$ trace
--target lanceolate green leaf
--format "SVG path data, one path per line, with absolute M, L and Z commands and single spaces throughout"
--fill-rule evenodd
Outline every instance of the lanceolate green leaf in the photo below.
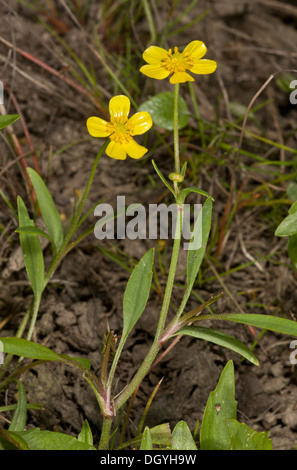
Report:
M 228 314 L 221 314 L 205 315 L 201 315 L 197 317 L 197 321 L 210 320 L 226 320 L 249 325 L 263 329 L 265 329 L 293 336 L 297 336 L 297 322 L 295 321 L 270 315 L 260 314 L 251 314 L 232 313 Z
M 9 430 L 0 429 L 0 450 L 30 450 L 30 448 L 26 441 L 20 436 L 18 432 L 8 431 Z
M 197 249 L 188 249 L 187 266 L 187 280 L 186 295 L 189 295 L 192 290 L 195 281 L 204 257 L 209 236 L 211 226 L 212 208 L 212 201 L 209 197 L 205 202 L 203 206 L 195 223 L 194 230 L 194 238 L 199 236 L 199 230 L 202 231 L 201 238 L 201 246 Z
M 141 442 L 140 449 L 141 450 L 151 450 L 153 449 L 153 445 L 151 436 L 149 428 L 146 426 L 144 430 Z
M 91 429 L 89 424 L 87 420 L 85 420 L 82 427 L 81 431 L 78 436 L 78 440 L 87 444 L 91 446 L 93 446 L 93 437 Z
M 20 439 L 20 442 L 24 442 L 27 446 L 27 449 L 34 450 L 96 450 L 93 446 L 79 440 L 72 436 L 57 432 L 40 430 L 39 428 L 34 428 L 36 429 L 18 432 L 8 433 L 16 440 Z
M 17 233 L 24 233 L 29 234 L 42 236 L 48 239 L 52 242 L 52 240 L 50 236 L 47 233 L 40 229 L 34 226 L 23 226 L 25 227 L 20 227 L 17 229 L 16 230 Z
M 179 196 L 178 194 L 177 202 L 184 203 L 185 200 L 188 195 L 193 192 L 204 196 L 213 200 L 213 199 L 206 191 L 193 187 L 189 187 L 180 191 Z
M 33 291 L 35 295 L 36 299 L 40 299 L 44 288 L 44 262 L 42 249 L 39 238 L 37 236 L 30 233 L 20 233 L 20 241 L 26 269 L 31 285 Z M 19 226 L 34 226 L 34 222 L 30 218 L 25 205 L 20 195 L 17 200 L 18 210 Z
M 0 129 L 2 129 L 8 126 L 9 125 L 13 124 L 14 122 L 20 118 L 20 115 L 16 114 L 12 114 L 14 115 L 6 115 L 0 116 Z
M 152 164 L 156 172 L 161 180 L 167 188 L 174 196 L 175 198 L 175 193 L 173 188 L 172 187 L 162 174 L 154 161 L 155 160 L 152 160 Z
M 229 349 L 239 354 L 254 364 L 259 366 L 259 361 L 246 345 L 237 339 L 220 331 L 215 330 L 210 328 L 193 326 L 187 326 L 180 329 L 175 335 L 184 334 L 182 335 L 187 335 L 213 343 Z
M 235 392 L 234 369 L 233 362 L 229 361 L 226 365 L 221 374 L 219 381 L 215 390 L 210 393 L 204 413 L 201 426 L 200 435 L 200 450 L 231 450 L 231 444 L 227 424 L 227 419 L 236 419 L 237 413 L 237 403 L 235 399 Z
M 12 354 L 18 356 L 30 358 L 38 360 L 49 361 L 56 361 L 63 362 L 69 364 L 75 365 L 76 363 L 79 364 L 86 369 L 90 369 L 90 362 L 88 359 L 80 358 L 74 358 L 64 355 L 56 353 L 50 349 L 40 344 L 22 338 L 8 337 L 0 337 L 1 344 L 4 353 Z
M 59 250 L 63 242 L 63 230 L 61 218 L 50 193 L 49 192 L 44 182 L 37 172 L 31 168 L 28 168 L 27 170 L 35 191 L 42 216 L 42 217 L 47 228 L 49 234 L 54 243 L 55 249 Z
M 154 255 L 154 250 L 150 249 L 139 262 L 133 270 L 131 275 L 128 281 L 124 295 L 123 304 L 123 319 L 124 323 L 123 330 L 123 338 L 126 338 L 143 312 L 148 299 L 151 286 Z
M 192 450 L 197 450 L 197 447 L 194 440 L 188 425 L 186 422 L 182 420 L 177 423 L 173 430 L 172 435 L 172 445 L 171 449 L 174 450 L 179 450 L 183 451 Z
M 27 400 L 25 388 L 22 382 L 18 381 L 18 399 L 17 406 L 9 427 L 9 431 L 23 431 L 25 427 L 27 418 Z

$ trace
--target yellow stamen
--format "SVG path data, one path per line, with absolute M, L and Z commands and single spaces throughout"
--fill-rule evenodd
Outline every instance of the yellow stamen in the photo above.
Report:
M 127 144 L 131 139 L 131 133 L 127 126 L 123 123 L 123 119 L 121 118 L 116 118 L 113 123 L 108 123 L 107 126 L 108 130 L 111 132 L 110 139 L 111 140 L 121 144 Z
M 174 47 L 174 53 L 172 53 L 172 49 L 169 49 L 168 53 L 162 58 L 161 62 L 161 66 L 163 67 L 171 73 L 184 72 L 187 70 L 185 69 L 192 69 L 190 68 L 194 65 L 194 61 L 187 52 L 186 54 L 183 53 L 179 53 L 178 51 L 178 47 Z

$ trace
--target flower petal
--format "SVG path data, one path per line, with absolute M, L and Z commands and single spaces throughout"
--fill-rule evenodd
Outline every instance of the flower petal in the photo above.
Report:
M 114 159 L 121 160 L 125 160 L 127 155 L 126 149 L 126 145 L 128 144 L 121 144 L 114 141 L 111 141 L 108 145 L 106 149 L 106 154 L 110 157 Z
M 203 60 L 199 60 L 191 67 L 190 71 L 196 74 L 208 74 L 212 73 L 216 70 L 217 66 L 217 64 L 216 62 L 212 60 L 202 59 Z
M 140 72 L 142 72 L 142 73 L 150 78 L 161 79 L 159 80 L 166 78 L 170 73 L 169 71 L 159 65 L 145 65 L 140 68 Z
M 125 149 L 130 157 L 134 159 L 138 159 L 142 157 L 148 150 L 148 149 L 143 146 L 139 145 L 134 139 L 130 139 L 129 143 L 125 145 Z
M 98 117 L 93 116 L 93 117 L 88 118 L 86 123 L 88 131 L 93 137 L 106 137 L 110 135 L 110 131 L 107 130 L 107 127 L 108 123 L 104 120 Z
M 170 79 L 170 83 L 174 84 L 187 82 L 188 81 L 195 81 L 193 77 L 187 73 L 185 72 L 175 72 Z
M 168 52 L 164 49 L 160 47 L 156 46 L 151 46 L 145 50 L 143 54 L 143 57 L 145 61 L 149 64 L 154 65 L 160 64 L 161 61 L 164 57 L 164 55 L 167 56 Z
M 126 124 L 126 127 L 129 128 L 131 135 L 139 135 L 144 133 L 149 130 L 152 126 L 153 122 L 151 117 L 149 113 L 144 111 L 143 112 L 139 112 L 135 114 L 130 118 Z
M 142 73 L 148 77 L 152 78 L 156 78 L 158 80 L 162 80 L 167 77 L 171 73 L 163 67 L 160 67 L 160 65 L 144 65 L 138 70 Z
M 119 119 L 124 121 L 127 120 L 129 114 L 130 108 L 130 101 L 128 97 L 124 95 L 117 95 L 119 96 L 115 96 L 110 100 L 109 105 L 109 110 L 111 118 L 112 119 L 119 120 Z
M 201 41 L 196 40 L 189 43 L 184 50 L 182 54 L 186 54 L 190 55 L 193 59 L 199 59 L 205 55 L 207 51 L 205 44 Z

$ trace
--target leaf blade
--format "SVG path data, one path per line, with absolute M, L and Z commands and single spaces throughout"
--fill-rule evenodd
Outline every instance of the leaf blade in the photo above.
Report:
M 17 114 L 13 114 L 11 115 L 6 115 L 0 116 L 0 130 L 12 124 L 21 117 Z
M 201 315 L 197 319 L 198 321 L 209 320 L 220 320 L 233 321 L 237 323 L 240 323 L 284 334 L 295 336 L 297 336 L 297 322 L 289 319 L 277 317 L 271 315 L 261 314 L 254 314 L 250 313 L 246 314 L 238 313 L 232 313 L 228 314 L 223 314 Z
M 215 390 L 210 393 L 203 416 L 200 432 L 200 446 L 201 450 L 230 450 L 231 445 L 226 419 L 236 419 L 237 411 L 237 403 L 235 399 L 235 392 L 234 369 L 233 362 L 229 361 L 224 368 L 222 372 Z
M 175 335 L 175 336 L 180 334 L 187 335 L 213 343 L 221 346 L 231 350 L 239 354 L 243 357 L 248 360 L 255 365 L 259 365 L 259 361 L 249 348 L 243 343 L 237 339 L 220 331 L 209 328 L 204 327 L 192 326 L 187 326 L 181 328 Z
M 234 419 L 228 419 L 227 424 L 230 437 L 231 445 L 231 450 L 273 450 L 271 440 L 268 432 L 259 432 L 255 431 L 248 426 L 244 423 L 241 423 Z
M 54 243 L 56 250 L 59 250 L 63 242 L 64 235 L 63 234 L 63 230 L 61 218 L 51 195 L 46 185 L 42 179 L 36 171 L 31 168 L 27 168 L 28 173 L 36 194 L 41 213 L 49 234 Z
M 174 130 L 174 93 L 169 91 L 170 92 L 162 92 L 156 95 L 152 98 L 142 103 L 138 110 L 143 111 L 149 112 L 152 118 L 154 123 L 158 126 L 168 130 Z M 178 128 L 180 129 L 184 128 L 187 124 L 189 119 L 189 113 L 186 101 L 179 95 L 178 102 Z
M 189 250 L 187 257 L 187 282 L 186 291 L 185 295 L 189 296 L 191 292 L 198 273 L 205 254 L 207 244 L 211 227 L 212 207 L 212 201 L 209 197 L 205 202 L 203 206 L 195 223 L 194 230 L 194 237 L 197 235 L 199 228 L 202 228 L 201 245 L 197 250 Z
M 124 295 L 123 304 L 123 318 L 124 322 L 123 329 L 123 338 L 127 338 L 127 337 L 141 315 L 146 305 L 149 295 L 152 279 L 152 271 L 154 256 L 154 249 L 152 248 L 145 254 L 133 270 L 127 284 Z
M 0 343 L 2 347 L 4 353 L 12 354 L 18 356 L 25 357 L 38 360 L 47 361 L 56 361 L 63 362 L 68 364 L 77 365 L 77 364 L 85 369 L 89 369 L 90 365 L 89 359 L 72 357 L 65 355 L 56 353 L 52 350 L 40 344 L 22 338 L 8 337 L 0 337 Z
M 18 397 L 17 406 L 14 414 L 8 429 L 10 431 L 23 431 L 25 427 L 27 418 L 27 400 L 25 388 L 23 384 L 23 383 L 18 380 Z
M 27 273 L 36 299 L 40 299 L 44 288 L 44 262 L 43 253 L 39 238 L 32 234 L 28 233 L 19 233 L 24 261 Z M 19 226 L 30 226 L 34 227 L 34 222 L 30 218 L 27 209 L 22 199 L 19 195 L 17 201 L 18 210 Z
M 194 440 L 191 432 L 188 425 L 185 421 L 181 420 L 176 425 L 173 430 L 172 435 L 172 445 L 171 449 L 174 450 L 197 450 L 197 447 Z

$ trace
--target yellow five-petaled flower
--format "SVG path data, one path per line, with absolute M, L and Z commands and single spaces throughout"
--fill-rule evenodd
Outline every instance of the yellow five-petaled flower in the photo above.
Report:
M 195 74 L 209 74 L 215 72 L 217 65 L 214 60 L 200 59 L 206 54 L 207 48 L 203 42 L 196 40 L 188 44 L 182 52 L 179 52 L 177 47 L 175 47 L 173 52 L 172 49 L 166 50 L 157 46 L 151 46 L 144 51 L 143 57 L 147 64 L 141 67 L 140 71 L 148 77 L 158 79 L 163 79 L 172 74 L 169 81 L 173 84 L 176 84 L 195 80 L 187 71 L 187 70 Z
M 133 136 L 143 134 L 152 127 L 152 118 L 148 112 L 138 112 L 128 119 L 130 108 L 130 102 L 129 98 L 123 95 L 119 95 L 112 98 L 109 103 L 110 123 L 98 117 L 90 117 L 87 121 L 87 128 L 89 133 L 94 137 L 104 138 L 109 137 L 110 141 L 106 149 L 106 153 L 109 157 L 120 160 L 126 159 L 127 154 L 132 158 L 139 159 L 147 152 L 147 148 L 138 144 L 133 138 Z

